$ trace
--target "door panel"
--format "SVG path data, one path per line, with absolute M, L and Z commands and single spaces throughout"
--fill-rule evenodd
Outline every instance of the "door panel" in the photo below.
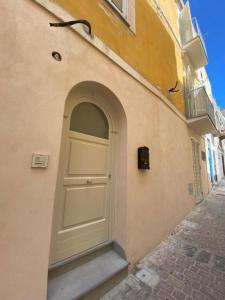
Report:
M 81 224 L 87 224 L 96 220 L 105 219 L 106 215 L 105 208 L 105 204 L 106 192 L 104 186 L 93 186 L 87 187 L 83 186 L 85 187 L 81 187 L 69 189 L 66 190 L 66 194 L 64 215 L 63 222 L 64 227 L 71 226 L 78 226 Z
M 106 225 L 104 220 L 94 222 L 90 228 L 90 226 L 82 225 L 76 228 L 72 228 L 65 231 L 59 231 L 57 235 L 57 239 L 55 245 L 55 249 L 54 260 L 52 260 L 52 263 L 56 262 L 69 257 L 76 255 L 105 241 L 108 240 L 108 228 L 104 225 Z
M 101 175 L 105 174 L 106 170 L 107 160 L 107 144 L 102 144 L 94 142 L 90 142 L 86 139 L 87 140 L 78 140 L 74 139 L 70 141 L 69 170 L 69 175 L 79 175 L 92 174 Z

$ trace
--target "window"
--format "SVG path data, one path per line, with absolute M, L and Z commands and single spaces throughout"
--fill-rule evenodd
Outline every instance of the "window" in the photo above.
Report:
M 113 9 L 125 20 L 127 25 L 128 25 L 129 30 L 130 30 L 135 34 L 136 34 L 136 30 L 135 13 L 136 15 L 135 6 L 136 6 L 135 4 L 136 0 L 105 0 L 106 2 L 110 4 Z
M 102 110 L 95 105 L 91 103 L 85 102 L 82 103 L 77 105 L 73 110 L 71 115 L 70 126 L 70 130 L 73 131 L 105 139 L 108 139 L 109 135 L 109 126 L 108 121 L 105 115 Z
M 128 1 L 130 0 L 107 0 L 116 10 L 127 22 L 128 20 Z

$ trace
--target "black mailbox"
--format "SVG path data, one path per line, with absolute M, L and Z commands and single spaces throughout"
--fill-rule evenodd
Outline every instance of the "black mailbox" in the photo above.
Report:
M 138 169 L 150 169 L 149 158 L 149 148 L 144 146 L 145 147 L 139 147 L 138 150 Z

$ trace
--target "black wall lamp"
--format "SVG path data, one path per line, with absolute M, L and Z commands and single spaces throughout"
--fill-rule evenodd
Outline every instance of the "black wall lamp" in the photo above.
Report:
M 169 89 L 168 92 L 170 93 L 174 93 L 179 92 L 179 90 L 178 88 L 177 90 L 178 82 L 177 80 L 175 86 Z
M 92 30 L 91 25 L 88 21 L 83 19 L 79 19 L 79 20 L 68 21 L 66 22 L 50 23 L 48 24 L 52 27 L 64 27 L 71 26 L 77 24 L 82 24 L 88 27 L 88 33 L 91 37 L 92 33 Z

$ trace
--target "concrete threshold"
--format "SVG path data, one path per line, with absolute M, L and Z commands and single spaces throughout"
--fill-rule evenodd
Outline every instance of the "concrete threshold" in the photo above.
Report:
M 110 250 L 81 265 L 68 272 L 62 274 L 49 280 L 48 287 L 48 300 L 71 300 L 83 298 L 87 294 L 96 289 L 123 271 L 128 268 L 128 262 L 112 250 Z

